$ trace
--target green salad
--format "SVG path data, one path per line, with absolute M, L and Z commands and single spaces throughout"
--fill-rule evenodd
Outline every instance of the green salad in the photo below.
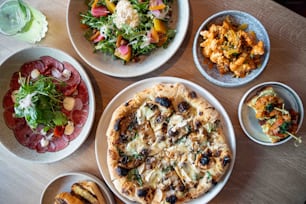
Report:
M 88 2 L 88 10 L 80 14 L 82 23 L 86 29 L 85 34 L 86 38 L 93 43 L 95 51 L 99 51 L 105 53 L 123 61 L 125 63 L 132 61 L 135 62 L 139 61 L 141 55 L 148 55 L 156 49 L 160 47 L 166 48 L 171 40 L 174 38 L 176 31 L 169 26 L 171 19 L 172 8 L 171 10 L 172 0 L 117 0 L 92 0 Z

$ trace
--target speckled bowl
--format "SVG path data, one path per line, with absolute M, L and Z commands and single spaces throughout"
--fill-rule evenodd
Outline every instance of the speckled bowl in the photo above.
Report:
M 268 62 L 270 53 L 270 42 L 268 34 L 261 22 L 251 15 L 245 12 L 233 10 L 227 10 L 215 14 L 206 19 L 201 25 L 196 33 L 194 38 L 193 49 L 193 56 L 195 64 L 198 69 L 205 78 L 209 81 L 219 86 L 226 87 L 235 87 L 243 85 L 253 80 L 261 74 L 265 68 Z M 265 47 L 265 53 L 262 59 L 261 66 L 249 73 L 246 77 L 242 78 L 237 78 L 232 76 L 232 72 L 224 75 L 220 74 L 215 65 L 212 67 L 204 63 L 204 58 L 200 44 L 203 40 L 202 36 L 200 36 L 200 32 L 207 29 L 212 23 L 216 24 L 221 25 L 223 21 L 227 16 L 230 16 L 233 23 L 237 25 L 245 24 L 249 25 L 246 31 L 254 31 L 256 34 L 258 40 L 263 40 Z
M 61 160 L 74 152 L 83 144 L 90 132 L 94 120 L 95 108 L 95 103 L 94 92 L 89 78 L 82 66 L 72 57 L 63 51 L 57 49 L 46 47 L 31 47 L 16 52 L 9 56 L 3 61 L 0 64 L 0 98 L 1 102 L 0 111 L 0 145 L 11 153 L 18 158 L 34 163 L 49 163 Z M 4 109 L 2 105 L 3 98 L 9 88 L 12 74 L 20 69 L 21 65 L 28 61 L 38 60 L 42 56 L 50 56 L 60 61 L 61 62 L 66 61 L 73 65 L 77 70 L 87 86 L 89 98 L 89 104 L 88 117 L 79 135 L 73 140 L 69 142 L 69 145 L 62 150 L 55 152 L 38 153 L 36 150 L 32 150 L 20 144 L 16 139 L 12 130 L 7 127 L 3 115 Z

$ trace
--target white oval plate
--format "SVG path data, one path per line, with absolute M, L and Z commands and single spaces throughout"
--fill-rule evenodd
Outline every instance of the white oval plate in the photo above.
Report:
M 268 34 L 261 22 L 251 15 L 245 12 L 233 10 L 226 10 L 217 13 L 211 16 L 202 23 L 195 34 L 193 46 L 193 56 L 195 64 L 198 69 L 205 78 L 209 81 L 219 86 L 226 87 L 235 87 L 243 85 L 253 80 L 261 74 L 265 68 L 268 62 L 270 53 L 270 42 Z M 202 36 L 200 36 L 200 32 L 207 29 L 210 25 L 214 23 L 220 25 L 227 16 L 231 16 L 235 24 L 241 25 L 245 23 L 249 25 L 248 26 L 247 31 L 253 31 L 256 33 L 257 39 L 264 41 L 265 51 L 264 56 L 262 60 L 261 66 L 256 69 L 251 71 L 246 77 L 240 78 L 233 77 L 231 73 L 223 74 L 225 75 L 220 74 L 215 65 L 211 67 L 207 64 L 204 63 L 204 57 L 202 53 L 202 49 L 199 44 L 203 41 Z
M 1 63 L 0 68 L 0 88 L 0 98 L 1 102 L 0 109 L 0 128 L 1 132 L 0 140 L 0 144 L 11 153 L 15 156 L 24 160 L 35 163 L 49 163 L 53 162 L 58 161 L 68 156 L 77 150 L 83 143 L 86 139 L 90 132 L 93 124 L 95 111 L 95 101 L 94 92 L 89 78 L 86 72 L 80 64 L 72 57 L 66 53 L 60 50 L 52 48 L 44 47 L 31 47 L 33 48 L 28 48 L 18 51 L 10 56 Z M 20 69 L 21 65 L 28 61 L 38 60 L 42 56 L 50 56 L 60 61 L 61 62 L 66 61 L 71 63 L 77 70 L 84 81 L 87 87 L 89 96 L 89 111 L 87 120 L 82 129 L 79 136 L 70 142 L 69 145 L 62 150 L 57 152 L 51 152 L 39 153 L 26 147 L 21 145 L 16 139 L 13 133 L 13 131 L 8 128 L 4 122 L 3 113 L 2 101 L 5 94 L 9 88 L 9 85 L 12 74 Z
M 210 104 L 214 106 L 218 112 L 222 115 L 222 124 L 224 128 L 226 138 L 230 145 L 232 152 L 233 156 L 232 161 L 230 167 L 220 182 L 206 194 L 190 202 L 194 204 L 207 203 L 217 195 L 221 190 L 224 186 L 228 180 L 232 171 L 234 165 L 236 152 L 236 143 L 234 131 L 231 121 L 227 113 L 223 107 L 217 99 L 213 95 L 203 88 L 196 84 L 187 80 L 182 79 L 173 77 L 156 77 L 143 80 L 135 83 L 127 87 L 115 96 L 107 106 L 104 111 L 100 119 L 97 129 L 96 133 L 95 148 L 96 157 L 100 172 L 102 175 L 106 183 L 110 188 L 116 195 L 118 197 L 126 203 L 131 203 L 131 201 L 124 197 L 117 191 L 112 182 L 110 176 L 107 164 L 107 151 L 108 147 L 107 143 L 106 132 L 113 113 L 118 106 L 132 98 L 135 94 L 158 83 L 181 83 L 183 84 L 207 100 Z
M 255 113 L 253 109 L 247 106 L 247 101 L 255 95 L 260 90 L 267 86 L 272 86 L 275 91 L 280 97 L 284 99 L 286 107 L 290 107 L 299 113 L 299 119 L 297 133 L 302 125 L 304 115 L 304 111 L 302 102 L 300 98 L 294 90 L 288 86 L 282 83 L 278 82 L 264 82 L 253 87 L 246 92 L 242 98 L 239 105 L 238 110 L 238 115 L 240 124 L 243 130 L 248 137 L 255 142 L 262 145 L 270 146 L 274 146 L 282 144 L 293 138 L 290 136 L 276 143 L 272 143 L 267 136 L 263 133 L 258 121 L 255 117 Z
M 48 183 L 45 189 L 43 190 L 40 201 L 41 204 L 50 204 L 54 203 L 54 200 L 55 196 L 61 192 L 69 192 L 71 191 L 71 187 L 74 183 L 85 180 L 90 181 L 92 181 L 96 183 L 100 189 L 103 196 L 107 204 L 115 204 L 115 201 L 112 194 L 106 186 L 101 180 L 94 176 L 90 174 L 81 172 L 71 172 L 67 173 L 64 173 L 58 176 Z
M 111 76 L 126 78 L 129 77 L 134 77 L 146 74 L 155 70 L 168 61 L 176 52 L 180 47 L 185 37 L 188 28 L 190 15 L 189 2 L 188 0 L 182 0 L 174 1 L 173 12 L 173 22 L 171 27 L 176 28 L 176 35 L 175 37 L 166 49 L 160 48 L 152 53 L 140 62 L 123 65 L 120 60 L 113 60 L 112 57 L 99 52 L 93 53 L 93 45 L 84 38 L 84 31 L 81 27 L 80 18 L 80 12 L 85 12 L 88 8 L 84 0 L 70 0 L 67 9 L 67 17 L 66 19 L 69 36 L 74 48 L 81 58 L 89 65 L 98 71 Z

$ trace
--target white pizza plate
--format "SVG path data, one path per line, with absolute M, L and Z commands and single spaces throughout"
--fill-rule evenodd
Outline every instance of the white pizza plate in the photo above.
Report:
M 284 99 L 285 103 L 285 108 L 291 108 L 298 112 L 299 114 L 298 128 L 297 131 L 299 130 L 302 125 L 304 115 L 304 111 L 302 102 L 300 98 L 296 92 L 291 88 L 283 83 L 277 82 L 265 82 L 254 86 L 246 92 L 239 103 L 238 112 L 239 121 L 242 128 L 245 133 L 250 139 L 259 144 L 269 146 L 274 146 L 282 144 L 293 138 L 290 136 L 276 143 L 272 143 L 269 139 L 263 132 L 259 124 L 257 119 L 255 117 L 255 113 L 253 109 L 247 106 L 247 101 L 251 98 L 256 95 L 256 93 L 263 89 L 264 87 L 271 86 L 280 97 Z
M 132 203 L 131 201 L 121 195 L 116 189 L 111 181 L 109 172 L 107 164 L 107 151 L 108 147 L 107 143 L 106 132 L 113 113 L 116 108 L 130 99 L 137 93 L 156 84 L 161 83 L 181 83 L 197 93 L 199 95 L 206 99 L 209 103 L 213 105 L 216 109 L 222 116 L 222 124 L 224 128 L 225 135 L 232 151 L 233 156 L 232 161 L 230 167 L 220 182 L 206 194 L 190 202 L 190 203 L 195 204 L 200 204 L 209 202 L 212 199 L 219 193 L 224 186 L 228 180 L 231 174 L 234 165 L 236 154 L 236 143 L 234 130 L 230 119 L 226 111 L 217 99 L 210 93 L 202 87 L 192 82 L 180 78 L 170 77 L 153 77 L 155 78 L 150 78 L 134 83 L 124 89 L 113 98 L 107 106 L 104 111 L 100 119 L 96 132 L 95 149 L 96 157 L 99 169 L 106 183 L 115 194 L 122 200 L 126 203 Z
M 82 181 L 91 181 L 95 182 L 101 191 L 102 194 L 107 204 L 115 204 L 115 201 L 112 194 L 104 183 L 98 178 L 97 177 L 87 173 L 81 172 L 67 172 L 69 173 L 65 173 L 61 174 L 50 181 L 45 188 L 42 193 L 40 201 L 41 204 L 49 204 L 54 203 L 54 199 L 56 195 L 62 192 L 69 192 L 71 191 L 71 187 L 74 183 Z
M 262 73 L 266 66 L 268 62 L 270 54 L 270 43 L 269 36 L 266 30 L 259 20 L 253 16 L 245 12 L 236 10 L 226 10 L 217 13 L 213 15 L 208 18 L 201 24 L 196 33 L 194 38 L 193 47 L 193 56 L 195 64 L 198 69 L 205 78 L 212 83 L 219 86 L 226 87 L 235 87 L 243 85 L 250 82 L 256 78 Z M 231 16 L 234 23 L 238 25 L 247 24 L 248 26 L 246 30 L 247 32 L 253 31 L 255 32 L 258 40 L 263 40 L 265 47 L 265 53 L 262 58 L 262 62 L 260 66 L 256 69 L 251 71 L 248 75 L 242 78 L 233 77 L 232 74 L 227 73 L 223 75 L 219 73 L 215 64 L 212 68 L 208 63 L 204 63 L 204 58 L 200 44 L 203 40 L 202 35 L 201 37 L 200 32 L 207 29 L 212 24 L 216 24 L 221 25 L 224 19 L 229 16 Z
M 89 78 L 86 72 L 80 64 L 73 57 L 62 51 L 54 48 L 44 47 L 31 47 L 33 48 L 28 48 L 15 52 L 0 63 L 0 99 L 1 103 L 0 108 L 0 145 L 2 146 L 16 157 L 29 162 L 38 163 L 49 163 L 58 161 L 70 155 L 74 152 L 81 146 L 88 136 L 92 127 L 95 114 L 95 101 L 94 92 Z M 20 69 L 21 65 L 29 61 L 38 60 L 42 56 L 50 56 L 60 61 L 61 62 L 66 61 L 74 66 L 87 86 L 89 98 L 89 111 L 87 120 L 78 136 L 74 140 L 70 141 L 69 145 L 62 150 L 57 152 L 53 152 L 39 153 L 20 144 L 16 139 L 13 133 L 13 131 L 6 126 L 3 116 L 3 108 L 2 104 L 3 98 L 9 88 L 9 84 L 11 79 L 12 74 Z
M 188 29 L 190 14 L 189 0 L 182 0 L 174 1 L 171 24 L 171 28 L 176 28 L 176 35 L 172 41 L 166 49 L 160 48 L 156 50 L 148 56 L 144 57 L 140 62 L 134 63 L 130 62 L 125 65 L 119 60 L 114 60 L 112 56 L 106 55 L 100 52 L 94 52 L 93 46 L 84 36 L 85 30 L 81 28 L 80 17 L 80 13 L 83 13 L 89 9 L 84 0 L 83 1 L 70 0 L 68 4 L 66 22 L 67 20 L 67 27 L 70 39 L 74 48 L 78 54 L 86 63 L 99 72 L 112 76 L 125 78 L 130 77 L 134 77 L 146 74 L 155 70 L 167 62 L 176 52 L 180 48 Z

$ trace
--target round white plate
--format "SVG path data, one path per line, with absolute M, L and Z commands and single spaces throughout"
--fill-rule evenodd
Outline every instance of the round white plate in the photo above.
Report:
M 89 78 L 86 72 L 80 64 L 72 57 L 66 53 L 60 50 L 52 48 L 44 47 L 31 47 L 33 48 L 28 48 L 18 51 L 10 56 L 1 63 L 0 68 L 0 98 L 1 102 L 0 109 L 0 144 L 11 153 L 19 158 L 30 162 L 39 163 L 49 163 L 53 162 L 58 161 L 68 156 L 77 150 L 83 143 L 86 139 L 90 132 L 94 120 L 95 108 L 95 101 L 94 92 Z M 9 84 L 11 79 L 12 74 L 20 69 L 21 65 L 28 61 L 38 60 L 42 56 L 50 56 L 60 61 L 61 62 L 66 61 L 71 63 L 77 70 L 84 81 L 87 87 L 89 96 L 89 109 L 88 116 L 87 120 L 82 129 L 78 137 L 71 141 L 70 141 L 69 145 L 62 150 L 57 152 L 53 152 L 39 153 L 24 146 L 19 143 L 16 139 L 14 135 L 12 130 L 7 127 L 4 121 L 3 114 L 3 109 L 2 104 L 3 98 L 9 88 Z
M 94 176 L 90 174 L 81 172 L 71 172 L 67 173 L 64 173 L 58 176 L 48 183 L 48 184 L 42 193 L 40 203 L 43 204 L 50 204 L 54 203 L 54 200 L 55 196 L 61 192 L 70 192 L 71 190 L 71 186 L 75 183 L 77 182 L 86 180 L 87 181 L 92 181 L 96 183 L 100 189 L 107 204 L 115 204 L 115 201 L 112 194 L 106 186 L 101 180 Z
M 96 133 L 95 148 L 96 157 L 100 172 L 102 175 L 106 183 L 110 188 L 116 195 L 118 197 L 126 203 L 131 203 L 131 201 L 121 195 L 116 189 L 111 181 L 109 172 L 107 164 L 107 150 L 108 148 L 107 143 L 106 132 L 113 113 L 118 106 L 132 98 L 135 94 L 158 83 L 181 83 L 193 90 L 198 94 L 204 98 L 211 104 L 215 107 L 218 112 L 222 115 L 222 124 L 224 128 L 225 135 L 232 151 L 233 156 L 232 161 L 229 168 L 224 177 L 218 184 L 207 193 L 201 197 L 190 202 L 191 203 L 206 203 L 216 196 L 221 190 L 224 186 L 228 180 L 232 171 L 234 165 L 236 152 L 236 143 L 234 131 L 231 121 L 227 113 L 223 107 L 217 99 L 213 95 L 203 88 L 196 84 L 192 82 L 183 79 L 172 77 L 156 77 L 143 80 L 135 83 L 129 86 L 124 89 L 114 97 L 105 109 L 100 119 L 97 129 Z
M 298 131 L 302 125 L 304 115 L 304 111 L 302 102 L 300 98 L 294 90 L 288 86 L 282 83 L 278 82 L 264 82 L 253 87 L 246 92 L 242 98 L 239 105 L 238 110 L 239 121 L 242 128 L 246 135 L 252 140 L 259 144 L 269 146 L 273 146 L 285 143 L 293 137 L 290 136 L 276 143 L 272 143 L 269 139 L 263 132 L 259 124 L 257 119 L 255 117 L 255 113 L 253 109 L 247 106 L 247 101 L 254 96 L 257 92 L 261 90 L 267 86 L 271 86 L 280 97 L 284 99 L 286 109 L 291 108 L 299 113 Z
M 94 49 L 92 45 L 84 36 L 84 29 L 81 28 L 80 17 L 80 13 L 85 12 L 88 8 L 84 1 L 70 0 L 67 9 L 67 17 L 66 19 L 69 36 L 74 48 L 81 58 L 89 65 L 98 71 L 111 76 L 126 78 L 127 77 L 134 77 L 146 74 L 155 70 L 167 62 L 176 52 L 180 47 L 185 37 L 188 28 L 190 15 L 189 2 L 188 0 L 182 0 L 174 1 L 173 10 L 173 22 L 171 23 L 171 27 L 176 29 L 176 35 L 175 37 L 166 49 L 161 48 L 156 50 L 140 62 L 123 65 L 121 61 L 112 59 L 112 57 L 99 52 L 93 52 Z
M 261 22 L 251 15 L 245 12 L 233 10 L 226 10 L 217 13 L 213 15 L 208 18 L 201 24 L 196 33 L 194 38 L 193 49 L 193 56 L 195 64 L 198 69 L 205 78 L 212 83 L 224 87 L 235 87 L 243 85 L 250 82 L 256 78 L 262 73 L 266 66 L 268 62 L 270 53 L 270 42 L 268 34 Z M 220 25 L 227 16 L 231 16 L 235 24 L 239 25 L 247 23 L 248 27 L 246 30 L 247 32 L 253 31 L 255 32 L 258 40 L 263 40 L 265 48 L 265 53 L 263 57 L 261 65 L 257 69 L 253 70 L 246 76 L 242 78 L 237 78 L 232 76 L 232 73 L 228 73 L 223 75 L 219 73 L 215 64 L 212 68 L 210 65 L 204 63 L 204 58 L 200 44 L 203 40 L 202 36 L 200 35 L 200 31 L 207 30 L 210 25 L 214 23 Z

